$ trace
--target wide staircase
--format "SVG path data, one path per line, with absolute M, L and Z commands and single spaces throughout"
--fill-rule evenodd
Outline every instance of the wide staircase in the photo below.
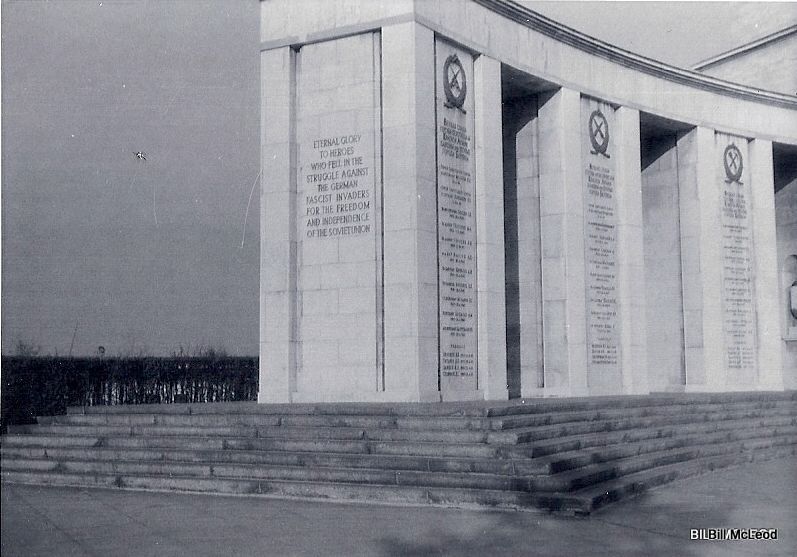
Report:
M 39 418 L 37 425 L 11 427 L 2 440 L 2 481 L 18 483 L 245 494 L 376 502 L 550 510 L 584 515 L 608 503 L 665 483 L 734 464 L 797 454 L 797 392 L 759 393 L 664 395 L 511 401 L 502 403 L 257 405 L 253 403 L 189 404 L 70 408 L 66 415 Z

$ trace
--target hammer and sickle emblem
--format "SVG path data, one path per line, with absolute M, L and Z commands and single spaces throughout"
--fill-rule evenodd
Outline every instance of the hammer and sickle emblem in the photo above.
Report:
M 735 144 L 730 144 L 725 149 L 723 157 L 724 166 L 727 178 L 727 182 L 736 182 L 741 184 L 740 180 L 743 170 L 743 160 L 741 152 Z
M 456 54 L 452 54 L 445 60 L 443 71 L 444 77 L 443 82 L 446 99 L 446 106 L 462 109 L 465 99 L 467 91 L 467 84 L 464 69 Z
M 596 110 L 591 113 L 589 120 L 589 133 L 592 149 L 591 154 L 599 154 L 609 158 L 611 157 L 606 153 L 609 143 L 609 129 L 608 122 L 603 114 L 600 110 Z

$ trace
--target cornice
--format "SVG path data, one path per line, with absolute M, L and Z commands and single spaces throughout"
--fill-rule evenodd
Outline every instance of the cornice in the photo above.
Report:
M 693 71 L 669 65 L 625 50 L 568 27 L 529 9 L 512 0 L 472 0 L 476 3 L 498 14 L 535 31 L 588 53 L 611 61 L 618 64 L 662 79 L 715 93 L 760 103 L 793 109 L 797 109 L 797 97 L 763 90 L 719 79 Z

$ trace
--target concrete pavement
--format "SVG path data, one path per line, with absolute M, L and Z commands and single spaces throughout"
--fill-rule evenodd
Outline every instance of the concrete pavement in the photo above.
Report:
M 288 556 L 555 555 L 569 556 L 590 555 L 797 555 L 797 458 L 751 464 L 673 483 L 634 499 L 610 506 L 585 519 L 561 517 L 535 512 L 493 512 L 424 507 L 403 507 L 241 497 L 69 488 L 51 488 L 2 484 L 2 556 L 215 556 L 264 555 Z M 778 528 L 778 541 L 691 542 L 690 528 Z

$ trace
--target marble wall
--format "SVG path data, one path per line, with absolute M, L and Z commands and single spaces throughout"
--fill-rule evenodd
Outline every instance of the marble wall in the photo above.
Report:
M 381 315 L 378 311 L 381 289 L 381 244 L 379 240 L 381 225 L 380 113 L 381 65 L 379 34 L 370 33 L 303 46 L 297 56 L 297 199 L 299 299 L 299 335 L 300 345 L 296 386 L 298 394 L 311 393 L 310 398 L 353 399 L 360 393 L 381 389 Z

